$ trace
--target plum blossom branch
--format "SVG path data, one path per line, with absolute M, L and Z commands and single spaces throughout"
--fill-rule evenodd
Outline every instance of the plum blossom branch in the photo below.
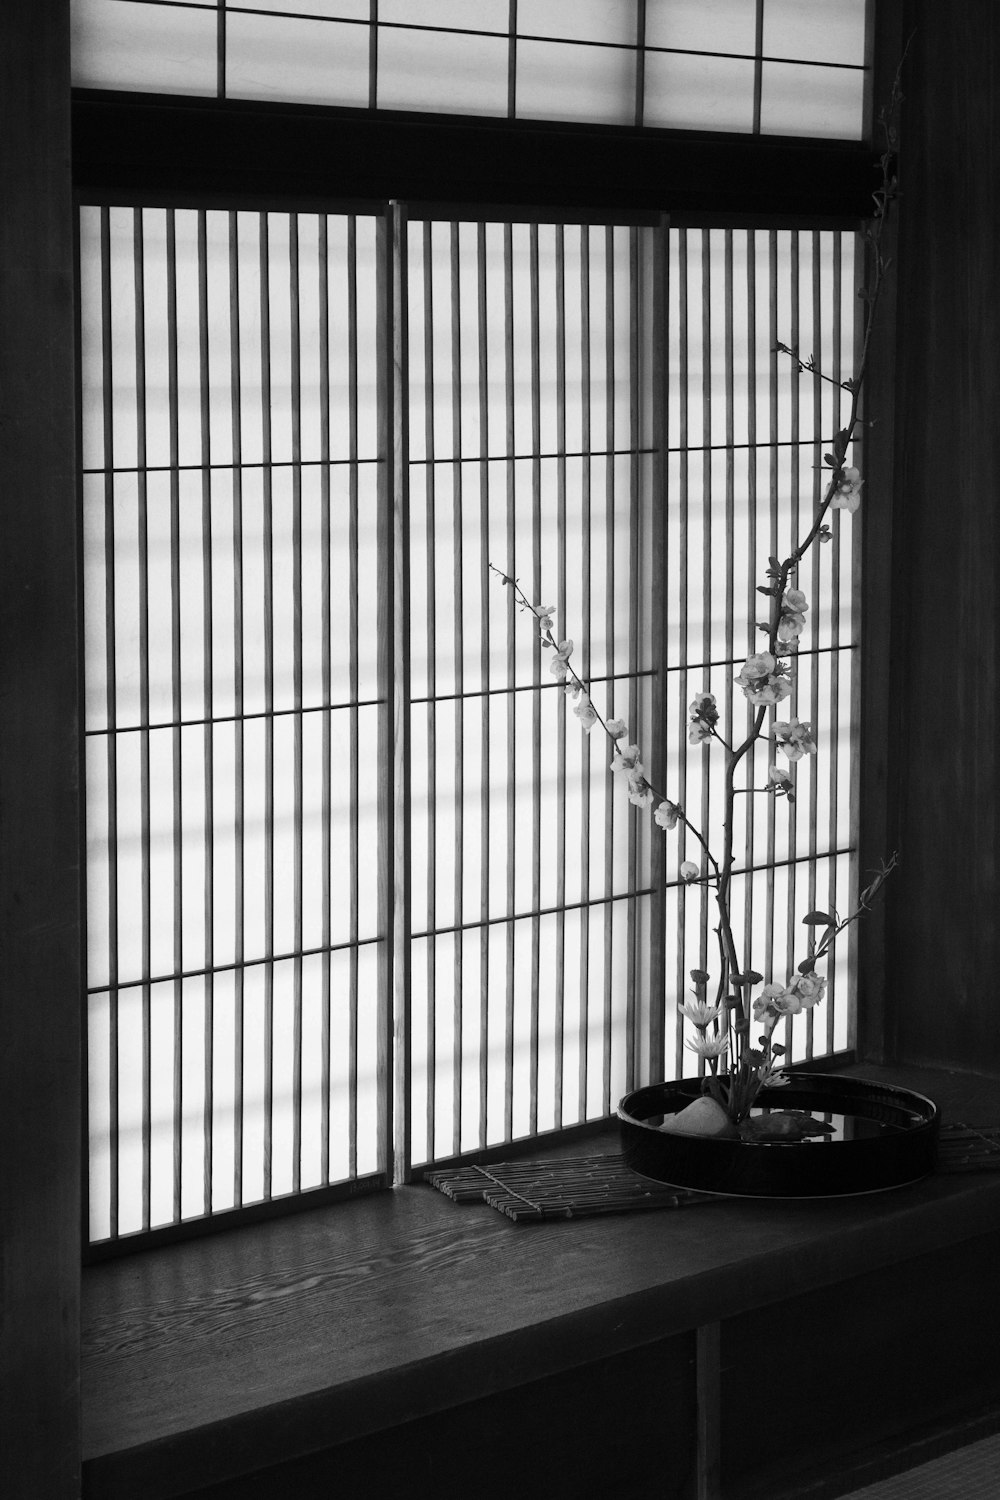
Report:
M 555 608 L 531 602 L 516 580 L 490 564 L 503 585 L 510 587 L 519 608 L 535 617 L 542 647 L 551 653 L 549 669 L 575 701 L 574 711 L 587 733 L 599 726 L 613 744 L 611 770 L 624 780 L 631 804 L 652 809 L 652 819 L 666 834 L 680 825 L 689 831 L 702 851 L 703 864 L 686 859 L 677 870 L 681 882 L 713 885 L 718 913 L 719 979 L 714 1005 L 707 1000 L 708 972 L 691 970 L 694 998 L 679 1002 L 684 1018 L 695 1030 L 685 1045 L 699 1056 L 705 1090 L 737 1125 L 747 1115 L 760 1089 L 783 1082 L 779 1060 L 785 1049 L 773 1040 L 779 1021 L 816 1007 L 824 998 L 827 980 L 815 970 L 840 934 L 865 914 L 898 860 L 894 853 L 859 894 L 855 908 L 843 919 L 836 912 L 812 911 L 802 920 L 808 931 L 806 954 L 791 977 L 767 979 L 739 957 L 730 911 L 735 852 L 734 812 L 737 796 L 759 792 L 794 802 L 794 768 L 803 758 L 819 753 L 812 723 L 792 715 L 778 720 L 777 708 L 794 695 L 796 655 L 811 605 L 798 583 L 798 566 L 812 545 L 830 540 L 829 513 L 838 509 L 854 515 L 862 502 L 863 479 L 847 457 L 860 421 L 860 399 L 867 372 L 873 326 L 891 261 L 881 248 L 885 224 L 896 193 L 894 116 L 900 100 L 901 61 L 887 106 L 879 116 L 884 142 L 873 220 L 866 230 L 867 282 L 862 294 L 866 319 L 857 367 L 851 378 L 831 377 L 792 347 L 779 342 L 775 349 L 793 359 L 799 372 L 830 384 L 849 397 L 849 407 L 823 458 L 829 473 L 807 531 L 786 557 L 771 556 L 758 592 L 769 600 L 767 618 L 754 623 L 764 638 L 761 649 L 751 652 L 732 680 L 751 709 L 746 737 L 732 746 L 720 731 L 717 699 L 707 691 L 698 692 L 689 706 L 688 743 L 709 753 L 717 740 L 725 757 L 721 860 L 682 809 L 647 779 L 639 745 L 629 741 L 625 720 L 603 718 L 572 663 L 573 641 L 555 636 Z M 765 786 L 736 787 L 737 769 L 763 738 L 772 748 Z M 749 1036 L 755 1021 L 761 1029 L 755 1045 Z

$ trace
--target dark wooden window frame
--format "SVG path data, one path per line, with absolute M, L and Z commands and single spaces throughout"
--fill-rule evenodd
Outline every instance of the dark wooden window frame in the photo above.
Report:
M 3 1325 L 14 1376 L 0 1405 L 8 1479 L 40 1500 L 79 1492 L 79 1263 L 76 1249 L 81 1157 L 80 995 L 82 991 L 79 785 L 79 597 L 74 514 L 72 192 L 114 192 L 121 202 L 155 191 L 165 202 L 225 190 L 227 201 L 383 199 L 406 193 L 411 201 L 577 206 L 654 211 L 748 223 L 786 213 L 822 224 L 866 216 L 876 176 L 875 153 L 867 146 L 656 131 L 532 125 L 79 92 L 70 101 L 68 0 L 50 7 L 19 7 L 4 16 L 2 168 L 6 201 L 0 237 L 3 296 L 4 545 L 2 556 L 4 734 L 0 751 L 0 914 L 3 924 L 2 1202 L 18 1204 L 17 1230 L 4 1249 Z M 886 540 L 869 558 L 870 639 L 888 620 L 889 548 Z M 899 57 L 899 4 L 878 6 L 876 57 Z M 867 846 L 879 849 L 887 816 L 875 776 L 861 806 L 872 804 Z M 870 751 L 884 765 L 885 716 L 865 706 Z M 885 966 L 873 923 L 861 980 L 877 981 Z M 875 461 L 888 465 L 892 434 L 886 428 Z M 888 354 L 876 374 L 882 389 L 890 375 Z
M 78 201 L 114 204 L 153 203 L 206 207 L 369 206 L 384 215 L 386 202 L 403 199 L 412 213 L 460 212 L 483 217 L 585 217 L 657 222 L 666 208 L 674 223 L 854 228 L 864 214 L 879 165 L 866 145 L 583 126 L 554 126 L 412 114 L 402 115 L 77 90 L 73 102 L 73 176 Z M 86 1248 L 89 1260 L 240 1223 L 270 1218 L 356 1192 L 358 1183 L 311 1191 L 301 1201 L 284 1198 Z M 474 1155 L 495 1158 L 511 1152 L 509 1146 Z M 664 877 L 661 855 L 653 874 L 658 885 Z

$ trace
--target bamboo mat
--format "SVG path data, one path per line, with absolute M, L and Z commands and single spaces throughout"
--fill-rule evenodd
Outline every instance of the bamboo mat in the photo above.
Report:
M 457 1203 L 483 1202 L 517 1222 L 583 1217 L 640 1210 L 681 1207 L 691 1203 L 712 1201 L 711 1196 L 656 1183 L 633 1172 L 617 1153 L 538 1160 L 523 1159 L 480 1166 L 457 1167 L 428 1173 L 427 1181 Z
M 619 1153 L 599 1153 L 590 1155 L 544 1159 L 521 1159 L 481 1166 L 452 1167 L 429 1172 L 425 1180 L 458 1204 L 483 1202 L 518 1223 L 693 1206 L 720 1201 L 714 1196 L 654 1182 L 630 1170 Z M 938 1172 L 1000 1171 L 1000 1126 L 971 1127 L 959 1122 L 942 1126 L 938 1154 Z

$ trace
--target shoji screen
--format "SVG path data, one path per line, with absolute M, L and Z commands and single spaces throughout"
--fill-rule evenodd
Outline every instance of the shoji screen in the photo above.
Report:
M 608 741 L 583 734 L 529 616 L 522 616 L 497 573 L 515 576 L 534 602 L 556 605 L 557 635 L 576 637 L 576 660 L 602 710 L 636 720 L 648 703 L 652 664 L 648 540 L 651 514 L 650 283 L 653 229 L 578 225 L 422 222 L 410 225 L 408 261 L 412 882 L 412 1153 L 418 1162 L 608 1114 L 632 1077 L 632 1009 L 639 933 L 649 898 L 648 839 L 610 783 Z
M 766 618 L 766 601 L 757 593 L 772 554 L 785 558 L 809 529 L 825 483 L 823 454 L 849 411 L 850 394 L 841 384 L 853 370 L 859 267 L 854 233 L 805 230 L 674 229 L 670 230 L 667 314 L 665 620 L 667 782 L 701 829 L 711 829 L 716 853 L 724 777 L 723 748 L 688 745 L 688 705 L 699 690 L 717 695 L 724 739 L 735 745 L 748 733 L 753 713 L 731 681 L 749 654 L 760 648 L 756 622 Z M 819 750 L 794 767 L 795 800 L 789 803 L 761 794 L 774 753 L 764 740 L 740 768 L 735 812 L 737 860 L 732 902 L 737 946 L 767 979 L 784 980 L 804 955 L 802 916 L 816 907 L 849 911 L 853 876 L 852 766 L 857 757 L 854 707 L 857 631 L 855 522 L 843 512 L 831 513 L 831 539 L 807 553 L 797 579 L 808 600 L 807 627 L 793 656 L 795 692 L 765 723 L 796 717 L 814 725 Z M 668 1029 L 673 1029 L 677 1075 L 694 1069 L 672 1001 L 687 991 L 693 963 L 717 973 L 713 899 L 707 889 L 686 889 L 675 880 L 679 861 L 700 856 L 692 839 L 672 842 L 665 932 Z M 828 963 L 829 995 L 822 1007 L 797 1018 L 783 1039 L 794 1061 L 845 1048 L 853 1037 L 847 948 L 842 942 Z M 779 342 L 815 359 L 816 373 L 802 374 Z
M 91 1237 L 99 1240 L 386 1169 L 378 1118 L 386 1052 L 378 973 L 386 916 L 378 885 L 377 765 L 384 686 L 379 679 L 376 227 L 372 217 L 84 207 L 81 214 L 83 505 L 85 564 Z
M 701 929 L 707 894 L 679 881 L 683 834 L 663 835 L 610 777 L 607 739 L 584 733 L 504 575 L 549 606 L 601 713 L 625 719 L 649 766 L 662 753 L 664 790 L 715 838 L 724 772 L 720 750 L 687 744 L 687 704 L 703 688 L 718 694 L 727 740 L 743 734 L 747 716 L 730 683 L 755 643 L 759 584 L 771 553 L 788 554 L 818 499 L 824 449 L 845 408 L 857 302 L 852 233 L 432 219 L 311 213 L 85 206 L 80 229 L 88 868 L 90 1231 L 97 1242 L 292 1195 L 380 1186 L 430 1162 L 608 1116 L 628 1086 L 692 1068 L 676 1006 L 691 967 L 715 962 Z M 797 960 L 799 919 L 812 906 L 849 907 L 853 873 L 852 777 L 855 638 L 853 519 L 839 511 L 797 579 L 811 604 L 789 711 L 815 724 L 820 754 L 798 764 L 794 804 L 756 793 L 768 778 L 765 747 L 746 765 L 738 814 L 737 933 L 766 977 L 783 978 Z M 852 1025 L 847 948 L 835 955 L 825 1007 L 789 1024 L 785 1042 L 799 1059 L 847 1046 Z M 820 373 L 800 374 L 778 342 L 815 356 Z

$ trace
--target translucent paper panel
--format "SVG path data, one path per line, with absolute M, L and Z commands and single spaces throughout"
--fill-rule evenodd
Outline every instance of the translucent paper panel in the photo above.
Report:
M 850 410 L 850 394 L 840 383 L 851 375 L 858 278 L 853 235 L 807 231 L 758 231 L 750 235 L 720 230 L 678 230 L 670 239 L 669 263 L 670 349 L 667 379 L 667 438 L 669 448 L 722 448 L 728 444 L 828 442 Z M 804 361 L 815 360 L 815 373 L 802 372 L 779 344 L 799 351 Z
M 439 27 L 459 30 L 493 32 L 506 34 L 509 20 L 509 0 L 379 0 L 378 13 L 380 25 L 394 24 L 421 27 Z
M 508 49 L 507 37 L 379 26 L 377 103 L 380 108 L 441 111 L 446 100 L 448 111 L 463 114 L 505 115 L 508 89 L 507 67 Z
M 857 303 L 854 237 L 826 231 L 670 230 L 662 247 L 647 227 L 409 222 L 404 278 L 408 363 L 398 374 L 406 405 L 408 512 L 396 545 L 409 613 L 401 624 L 408 800 L 394 827 L 396 858 L 408 864 L 410 1037 L 395 1102 L 408 1111 L 417 1163 L 609 1113 L 625 1089 L 671 1070 L 693 1072 L 674 1009 L 693 965 L 715 968 L 708 896 L 679 882 L 680 861 L 702 856 L 683 828 L 666 842 L 666 978 L 652 970 L 654 859 L 663 837 L 610 773 L 607 737 L 584 733 L 531 620 L 497 572 L 517 578 L 531 602 L 549 605 L 600 714 L 623 718 L 648 759 L 662 749 L 665 791 L 715 846 L 725 793 L 723 757 L 686 739 L 694 693 L 714 692 L 728 743 L 744 737 L 752 719 L 732 684 L 768 605 L 756 591 L 772 553 L 787 555 L 808 526 L 822 486 L 822 454 L 847 415 Z M 380 604 L 379 327 L 375 220 L 370 217 L 87 207 L 81 215 L 91 1180 L 93 1235 L 103 1239 L 384 1168 L 389 1023 L 378 864 L 388 848 L 377 792 L 391 762 L 378 659 L 395 637 Z M 809 601 L 792 696 L 781 710 L 813 724 L 820 753 L 794 767 L 794 803 L 761 795 L 770 757 L 764 741 L 740 768 L 736 821 L 736 941 L 768 977 L 785 978 L 802 956 L 803 912 L 851 903 L 855 519 L 839 511 L 795 580 Z M 837 954 L 824 1009 L 793 1024 L 785 1041 L 797 1059 L 845 1045 L 851 1026 L 846 948 Z M 652 329 L 665 327 L 662 402 L 652 398 Z M 818 365 L 801 373 L 780 342 Z
M 645 15 L 645 42 L 647 47 L 736 54 L 751 56 L 755 53 L 757 0 L 646 0 Z
M 264 3 L 258 3 L 254 0 L 224 0 L 227 12 L 251 11 L 298 16 L 316 17 L 334 20 L 369 22 L 371 14 L 371 0 L 268 0 Z
M 635 111 L 635 50 L 617 47 L 601 47 L 527 40 L 519 40 L 517 48 L 516 112 L 518 118 L 588 121 L 616 124 L 633 124 Z
M 375 1169 L 376 958 L 380 936 L 378 784 L 370 769 L 381 730 L 375 611 L 378 596 L 375 222 L 370 218 L 153 209 L 81 209 L 84 449 L 83 502 L 85 596 L 88 871 L 88 982 L 94 1006 L 92 1128 L 105 1133 L 95 1145 L 95 1208 L 102 1235 L 123 1233 Z M 338 1125 L 333 1044 L 345 1027 L 355 1095 Z
M 767 618 L 768 601 L 758 594 L 771 553 L 786 558 L 809 529 L 825 483 L 821 454 L 850 412 L 850 393 L 838 385 L 851 369 L 856 314 L 854 237 L 830 233 L 781 234 L 676 230 L 670 236 L 669 348 L 666 573 L 667 617 L 667 795 L 679 801 L 718 857 L 717 834 L 725 796 L 725 766 L 717 747 L 687 744 L 688 707 L 697 692 L 711 691 L 720 703 L 720 732 L 729 744 L 739 743 L 751 729 L 752 712 L 733 686 L 734 674 L 761 642 L 756 622 Z M 851 706 L 857 640 L 852 571 L 854 519 L 843 511 L 830 514 L 832 540 L 809 551 L 796 580 L 808 599 L 807 625 L 793 656 L 794 692 L 764 723 L 796 717 L 813 724 L 820 753 L 789 766 L 796 797 L 790 804 L 761 795 L 774 753 L 765 737 L 739 768 L 734 826 L 737 868 L 755 872 L 738 880 L 734 905 L 738 950 L 769 979 L 784 980 L 806 954 L 807 933 L 800 918 L 816 906 L 850 910 L 851 770 L 856 741 Z M 717 974 L 711 892 L 681 886 L 677 876 L 680 860 L 703 860 L 697 841 L 682 830 L 668 853 L 667 1021 L 678 1071 L 693 1074 L 696 1060 L 683 1049 L 685 1029 L 672 1010 L 672 996 L 684 992 L 692 961 Z M 851 1016 L 846 945 L 828 965 L 831 998 L 809 1019 L 801 1016 L 782 1039 L 796 1060 L 846 1045 Z M 817 371 L 799 373 L 793 360 L 774 351 L 779 340 L 816 356 Z
M 602 712 L 648 721 L 649 619 L 643 566 L 651 492 L 643 395 L 636 385 L 646 333 L 635 301 L 653 247 L 650 231 L 560 226 L 411 224 L 408 298 L 413 458 L 410 475 L 411 859 L 413 947 L 413 1132 L 418 1160 L 608 1113 L 631 1072 L 625 1033 L 637 983 L 630 969 L 639 887 L 649 886 L 646 855 L 629 831 L 636 817 L 614 796 L 606 737 L 585 735 L 540 643 L 538 628 L 499 581 L 500 570 L 520 579 L 530 598 L 556 606 L 559 635 L 572 631 L 578 642 L 576 662 Z
M 122 89 L 190 95 L 215 95 L 217 88 L 217 47 L 218 15 L 216 5 L 151 4 L 138 0 L 71 0 L 72 83 L 77 87 Z
M 575 0 L 571 6 L 564 5 L 563 0 L 519 0 L 517 8 L 517 30 L 519 36 L 541 36 L 559 39 L 598 42 L 621 45 L 635 45 L 637 34 L 637 0 Z
M 369 102 L 369 26 L 343 21 L 232 12 L 227 19 L 226 60 L 226 92 L 232 98 L 265 99 L 328 105 L 367 106 Z
M 96 1242 L 295 1193 L 377 1169 L 376 1140 L 378 1074 L 376 949 L 372 944 L 348 954 L 343 951 L 90 995 L 88 1020 L 90 1168 L 89 1173 L 90 1238 Z
M 412 1011 L 415 1058 L 412 1081 L 412 1138 L 416 1164 L 475 1148 L 480 1139 L 511 1140 L 607 1113 L 627 1089 L 632 1066 L 626 1045 L 632 950 L 645 898 L 626 898 L 569 911 L 561 918 L 545 915 L 417 941 L 413 947 Z M 457 986 L 476 987 L 483 1005 L 476 1015 L 454 1004 Z
M 861 138 L 863 126 L 864 74 L 860 69 L 824 67 L 765 61 L 762 66 L 761 111 L 760 125 L 762 133 L 835 138 L 854 140 Z
M 648 52 L 645 62 L 645 87 L 643 123 L 650 126 L 749 133 L 753 129 L 755 64 L 752 59 L 700 55 L 692 53 Z
M 866 0 L 838 0 L 834 5 L 827 0 L 765 0 L 763 16 L 763 56 L 841 64 L 860 67 L 864 64 Z

